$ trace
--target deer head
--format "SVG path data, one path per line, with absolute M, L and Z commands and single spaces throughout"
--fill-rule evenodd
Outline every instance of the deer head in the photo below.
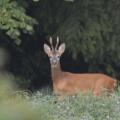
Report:
M 57 67 L 58 63 L 59 65 L 61 55 L 64 53 L 65 49 L 65 43 L 62 43 L 58 48 L 59 43 L 59 39 L 57 36 L 57 41 L 54 49 L 52 40 L 51 36 L 49 40 L 50 44 L 50 48 L 47 44 L 44 44 L 44 50 L 46 54 L 47 54 L 50 59 L 51 66 L 53 67 Z

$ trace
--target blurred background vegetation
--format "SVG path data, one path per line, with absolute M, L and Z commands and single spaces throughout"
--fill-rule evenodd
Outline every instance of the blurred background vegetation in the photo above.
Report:
M 120 27 L 120 0 L 0 0 L 0 47 L 4 48 L 8 51 L 9 55 L 9 63 L 5 69 L 0 68 L 0 72 L 7 71 L 10 75 L 14 76 L 16 82 L 19 87 L 25 89 L 29 89 L 33 90 L 37 89 L 46 85 L 51 85 L 50 68 L 49 60 L 47 56 L 43 50 L 43 43 L 47 42 L 49 36 L 53 36 L 55 40 L 56 36 L 60 36 L 60 41 L 66 43 L 66 51 L 61 60 L 62 69 L 67 71 L 74 72 L 99 72 L 107 74 L 120 80 L 120 75 L 119 71 L 120 67 L 120 33 L 119 35 Z

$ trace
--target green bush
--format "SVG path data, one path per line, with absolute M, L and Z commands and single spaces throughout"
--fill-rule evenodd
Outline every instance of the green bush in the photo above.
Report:
M 21 5 L 19 1 L 13 0 L 0 0 L 0 30 L 5 31 L 6 35 L 7 35 L 11 38 L 15 40 L 15 43 L 19 45 L 21 42 L 20 38 L 21 32 L 22 30 L 25 33 L 32 33 L 33 31 L 33 25 L 37 23 L 36 20 L 26 14 L 25 5 L 27 6 L 27 3 L 25 1 L 21 2 Z

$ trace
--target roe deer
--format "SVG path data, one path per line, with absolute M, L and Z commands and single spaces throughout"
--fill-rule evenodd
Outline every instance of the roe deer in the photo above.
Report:
M 57 36 L 57 42 L 55 48 L 54 48 L 52 43 L 52 39 L 50 36 L 50 43 L 51 47 L 50 47 L 46 44 L 44 44 L 44 50 L 46 54 L 47 54 L 50 59 L 51 69 L 52 78 L 53 82 L 53 90 L 55 94 L 60 95 L 73 95 L 79 92 L 80 90 L 83 94 L 87 94 L 89 90 L 91 90 L 93 95 L 96 96 L 100 96 L 105 88 L 108 92 L 108 93 L 112 93 L 116 85 L 116 80 L 104 74 L 98 73 L 90 73 L 78 74 L 67 72 L 62 71 L 60 65 L 60 58 L 63 53 L 64 53 L 65 49 L 65 43 L 62 43 L 58 48 L 59 43 L 59 39 Z

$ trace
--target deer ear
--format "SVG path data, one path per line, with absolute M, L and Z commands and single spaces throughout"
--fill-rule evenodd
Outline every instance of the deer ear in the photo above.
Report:
M 65 43 L 63 43 L 59 46 L 58 51 L 60 54 L 63 54 L 65 50 Z
M 44 49 L 45 53 L 49 56 L 53 55 L 52 54 L 51 48 L 46 44 L 44 44 Z

